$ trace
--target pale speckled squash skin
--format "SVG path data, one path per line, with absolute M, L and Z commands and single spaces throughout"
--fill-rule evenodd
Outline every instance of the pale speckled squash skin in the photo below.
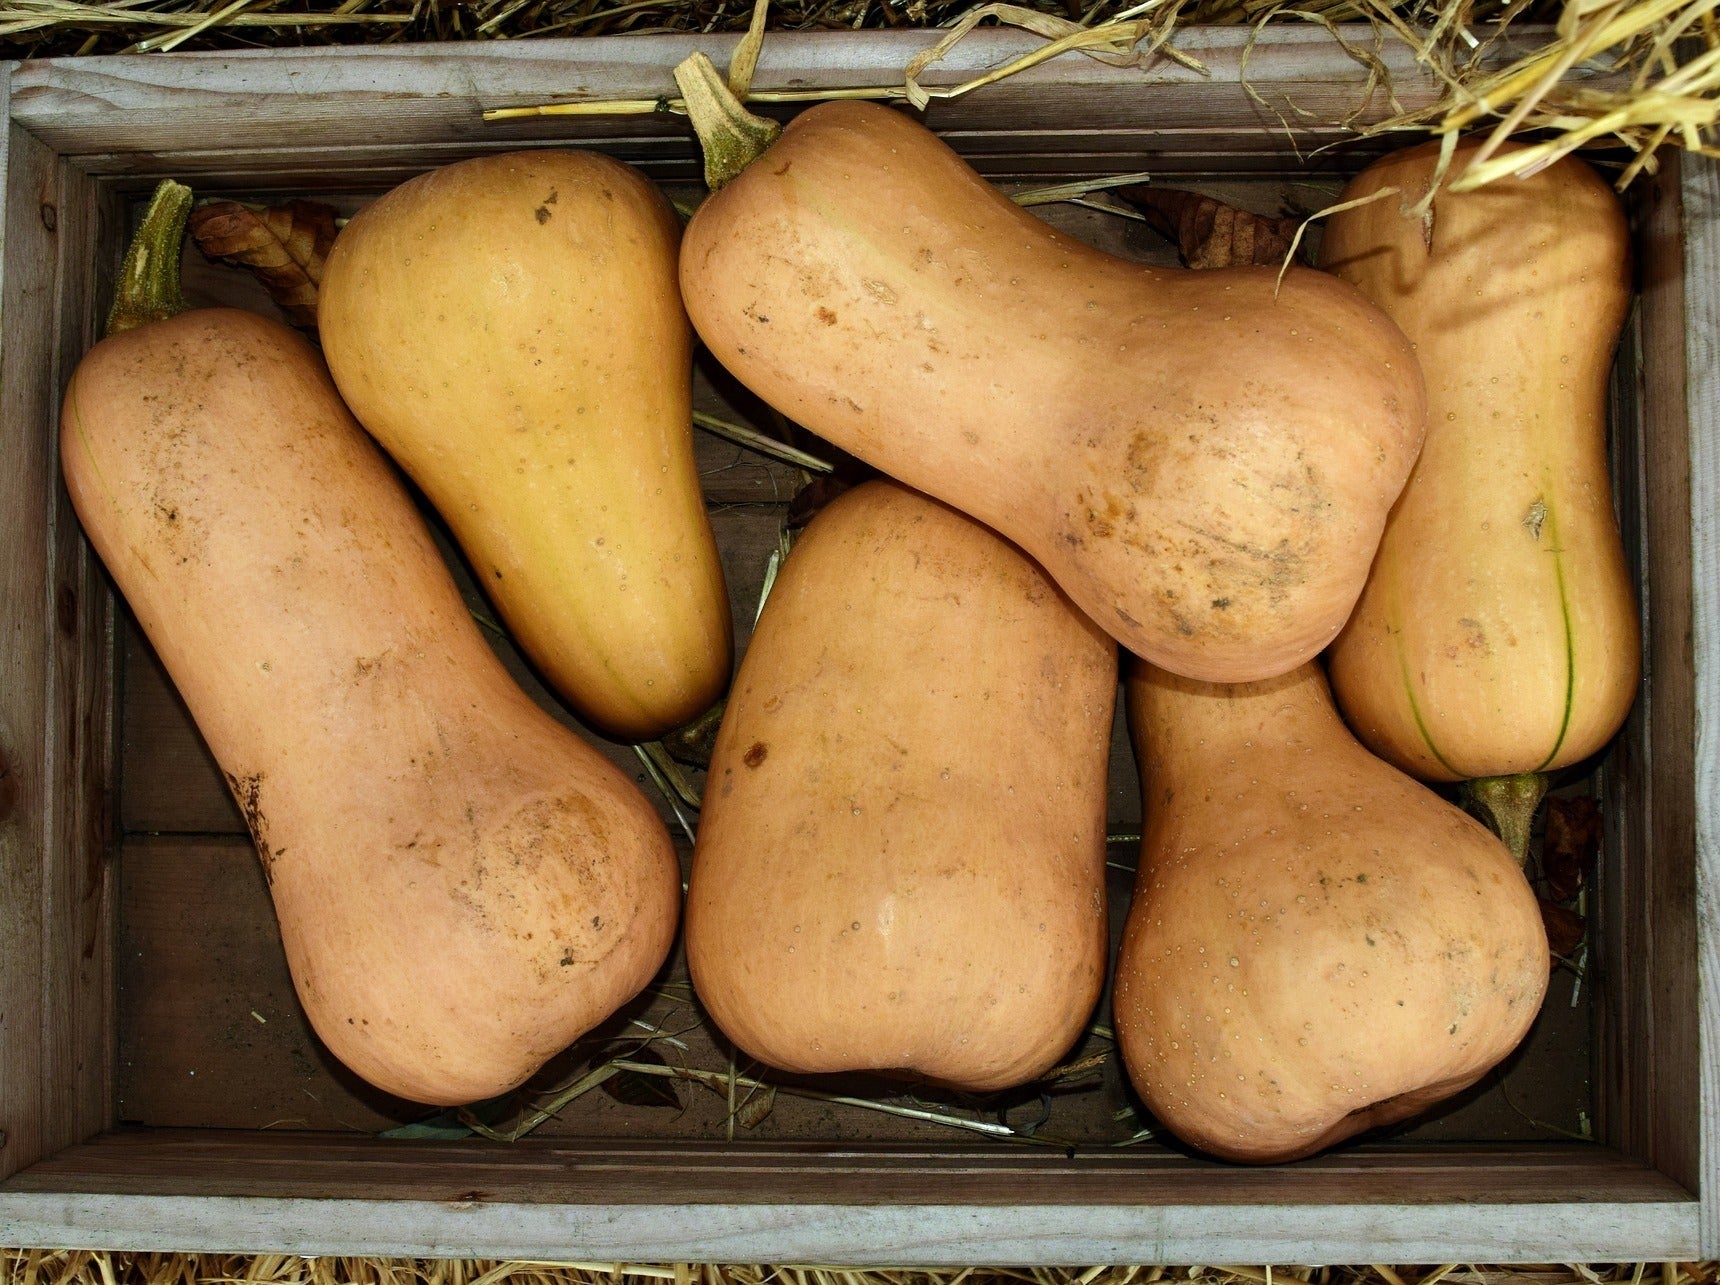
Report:
M 871 104 L 832 102 L 802 112 L 762 157 L 698 209 L 683 238 L 681 288 L 698 333 L 726 368 L 785 414 L 891 475 L 993 526 L 1037 560 L 1079 606 L 1127 648 L 1173 671 L 1229 682 L 1283 673 L 1319 652 L 1338 633 L 1359 592 L 1386 516 L 1418 451 L 1424 425 L 1420 375 L 1403 335 L 1360 294 L 1322 273 L 1290 271 L 1276 300 L 1271 268 L 1185 272 L 1130 264 L 1060 234 L 991 188 L 927 130 L 899 113 Z
M 1117 1035 L 1130 1078 L 1156 1117 L 1188 1144 L 1230 1160 L 1270 1163 L 1303 1157 L 1364 1130 L 1404 1119 L 1471 1084 L 1516 1047 L 1537 1013 L 1548 979 L 1549 953 L 1535 897 L 1506 847 L 1480 824 L 1366 750 L 1341 723 L 1318 664 L 1260 683 L 1224 687 L 1182 680 L 1136 662 L 1127 679 L 1131 731 L 1143 770 L 1144 834 L 1136 886 L 1117 963 L 1113 1000 Z
M 224 308 L 187 313 L 106 339 L 81 362 L 64 399 L 61 445 L 65 481 L 87 534 L 171 675 L 241 805 L 265 867 L 296 989 L 316 1032 L 339 1060 L 374 1085 L 405 1098 L 445 1106 L 508 1091 L 646 985 L 669 951 L 679 907 L 678 869 L 664 825 L 630 780 L 523 694 L 481 638 L 414 505 L 385 460 L 346 411 L 314 350 L 280 324 Z
M 658 191 L 632 168 L 592 152 L 537 151 L 476 158 L 418 176 L 359 212 L 338 236 L 321 281 L 318 330 L 335 380 L 360 421 L 407 471 L 450 525 L 519 645 L 584 719 L 620 739 L 648 739 L 695 718 L 719 697 L 731 670 L 732 638 L 724 580 L 694 464 L 691 419 L 691 334 L 676 285 L 679 219 Z
M 1422 455 L 1390 519 L 1368 585 L 1329 657 L 1334 690 L 1348 720 L 1374 750 L 1424 780 L 1450 780 L 1550 771 L 1592 756 L 1617 732 L 1635 696 L 1640 664 L 1638 613 L 1616 521 L 1606 455 L 1606 414 L 1612 357 L 1631 291 L 1627 229 L 1621 205 L 1607 184 L 1582 162 L 1570 158 L 1525 180 L 1501 179 L 1473 193 L 1437 195 L 1429 224 L 1403 218 L 1395 197 L 1331 216 L 1322 251 L 1327 270 L 1351 282 L 1388 311 L 1415 343 L 1428 385 L 1429 429 Z M 1346 189 L 1346 200 L 1394 185 L 1413 203 L 1428 191 L 1438 149 L 1434 143 L 1394 154 L 1371 166 Z M 1452 171 L 1458 172 L 1477 144 L 1461 144 Z
M 841 496 L 811 522 L 779 576 L 739 670 L 711 762 L 689 886 L 686 937 L 690 971 L 701 1001 L 724 1032 L 751 1057 L 791 1072 L 879 1071 L 986 1092 L 1026 1082 L 1055 1064 L 1084 1030 L 1103 983 L 1107 942 L 1104 875 L 1108 735 L 1116 691 L 1116 647 L 1018 550 L 969 518 L 893 483 L 874 481 Z

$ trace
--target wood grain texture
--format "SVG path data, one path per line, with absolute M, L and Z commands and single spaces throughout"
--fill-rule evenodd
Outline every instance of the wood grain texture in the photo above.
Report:
M 46 886 L 51 877 L 46 865 L 55 782 L 48 741 L 51 640 L 47 632 L 48 560 L 52 546 L 49 442 L 42 429 L 50 407 L 51 336 L 44 327 L 12 324 L 0 355 L 0 455 L 8 464 L 0 473 L 0 512 L 6 512 L 9 531 L 0 570 L 0 760 L 4 760 L 5 804 L 0 824 L 0 1052 L 0 1175 L 29 1165 L 53 1148 L 57 1127 L 45 1117 Z M 6 182 L 6 218 L 0 274 L 0 320 L 52 313 L 52 258 L 44 255 L 38 208 L 55 172 L 52 154 L 14 126 L 0 143 Z
M 1689 417 L 1695 709 L 1696 944 L 1700 997 L 1700 1152 L 1696 1177 L 1702 1200 L 1701 1253 L 1720 1256 L 1720 1058 L 1714 1055 L 1720 1047 L 1720 731 L 1714 715 L 1720 708 L 1720 166 L 1711 159 L 1686 158 L 1682 167 L 1681 194 L 1686 282 L 1684 336 Z
M 247 837 L 130 840 L 123 849 L 119 997 L 121 1040 L 117 1112 L 122 1123 L 172 1128 L 381 1132 L 431 1116 L 430 1109 L 380 1094 L 345 1071 L 322 1048 L 302 1015 L 286 965 L 270 900 Z M 720 1072 L 728 1063 L 729 1045 L 692 1002 L 683 956 L 676 950 L 652 995 L 625 1007 L 532 1078 L 528 1092 L 575 1080 L 592 1064 L 633 1049 L 650 1027 L 674 1034 L 675 1042 L 656 1045 L 659 1055 L 690 1066 Z M 602 1091 L 581 1096 L 533 1134 L 534 1138 L 723 1140 L 728 1112 L 725 1094 L 682 1084 L 679 1107 L 629 1105 Z M 894 1142 L 923 1146 L 965 1136 L 945 1127 L 779 1094 L 766 1118 L 734 1130 L 744 1146 L 772 1140 L 817 1140 L 828 1144 Z M 1112 1115 L 1126 1104 L 1120 1070 L 1109 1067 L 1092 1091 L 1059 1093 L 1046 1134 L 1078 1141 L 1109 1139 L 1121 1133 Z M 847 1076 L 806 1081 L 825 1091 L 900 1098 L 912 1087 Z M 1039 1118 L 1044 1109 L 1035 1093 L 1007 1097 L 1016 1124 Z M 1120 931 L 1127 879 L 1117 872 L 1111 882 L 1114 917 Z M 965 1105 L 965 1098 L 931 1090 L 923 1100 Z M 745 1076 L 758 1070 L 743 1059 L 737 1068 Z
M 312 1136 L 166 1133 L 102 1138 L 0 1185 L 0 1223 L 24 1243 L 111 1247 L 648 1261 L 814 1261 L 844 1264 L 915 1264 L 1252 1261 L 1547 1261 L 1690 1257 L 1696 1242 L 1696 1203 L 1655 1172 L 1599 1149 L 1380 1151 L 1269 1170 L 1243 1170 L 1171 1157 L 1158 1163 L 1098 1152 L 1073 1161 L 1045 1152 L 757 1146 L 722 1149 L 689 1144 L 470 1146 L 458 1144 L 359 1144 Z
M 1691 481 L 1691 406 L 1686 384 L 1685 227 L 1677 157 L 1643 193 L 1638 222 L 1640 301 L 1636 344 L 1641 358 L 1639 417 L 1623 417 L 1619 430 L 1640 422 L 1640 441 L 1619 443 L 1624 460 L 1621 509 L 1636 526 L 1644 634 L 1643 692 L 1614 754 L 1609 812 L 1614 828 L 1598 891 L 1601 958 L 1608 964 L 1608 979 L 1597 1012 L 1601 1065 L 1600 1136 L 1695 1191 L 1700 1163 L 1697 1131 L 1699 1050 L 1693 764 L 1695 700 L 1692 642 Z
M 6 459 L 0 504 L 10 526 L 6 557 L 0 565 L 0 618 L 5 631 L 0 656 L 0 754 L 7 762 L 6 814 L 0 820 L 0 1038 L 0 1174 L 111 1124 L 112 975 L 107 812 L 112 749 L 110 595 L 81 540 L 59 477 L 53 425 L 62 375 L 87 341 L 91 322 L 89 281 L 101 255 L 61 253 L 62 245 L 100 245 L 98 200 L 92 184 L 72 174 L 38 143 L 14 127 L 6 141 L 5 344 L 0 370 L 0 458 Z
M 323 149 L 371 143 L 383 132 L 397 146 L 671 133 L 658 118 L 568 123 L 552 117 L 485 124 L 480 113 L 489 108 L 595 98 L 653 99 L 676 92 L 668 71 L 695 48 L 724 65 L 736 36 L 664 35 L 511 42 L 474 49 L 455 45 L 355 48 L 334 59 L 317 50 L 278 49 L 139 59 L 111 57 L 32 62 L 21 67 L 14 99 L 14 116 L 62 155 L 80 157 L 181 151 L 187 139 L 221 139 L 224 148 L 265 153 L 297 138 Z M 1122 69 L 1079 55 L 1067 55 L 967 97 L 935 103 L 928 120 L 939 129 L 1029 130 L 1084 119 L 1102 102 L 1107 126 L 1161 129 L 1224 128 L 1252 131 L 1255 151 L 1293 156 L 1291 136 L 1306 119 L 1381 118 L 1392 110 L 1387 95 L 1367 90 L 1368 71 L 1318 28 L 1281 30 L 1252 50 L 1246 28 L 1194 28 L 1178 34 L 1176 46 L 1209 69 L 1205 77 L 1162 56 Z M 758 89 L 901 84 L 903 66 L 940 33 L 904 31 L 780 33 L 764 44 L 754 83 Z M 1002 28 L 975 31 L 923 79 L 928 86 L 957 83 L 1041 45 L 1036 37 Z M 1389 36 L 1380 52 L 1405 110 L 1430 102 L 1435 87 L 1407 45 Z M 1243 88 L 1244 60 L 1257 99 Z
M 48 926 L 46 1007 L 53 1017 L 48 1046 L 47 1112 L 67 1141 L 85 1138 L 112 1123 L 114 1052 L 112 783 L 115 751 L 113 595 L 104 575 L 83 537 L 56 467 L 51 474 L 54 534 L 51 569 L 54 640 L 51 710 L 56 783 L 45 916 Z M 103 201 L 95 183 L 61 164 L 55 196 L 37 215 L 66 249 L 57 255 L 57 345 L 52 380 L 55 402 L 73 367 L 99 331 L 95 282 L 117 267 L 120 251 L 113 201 Z

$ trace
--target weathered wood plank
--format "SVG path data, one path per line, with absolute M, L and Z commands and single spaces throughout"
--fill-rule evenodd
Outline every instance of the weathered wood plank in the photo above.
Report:
M 47 1113 L 67 1140 L 85 1138 L 112 1124 L 112 1063 L 117 1039 L 113 1024 L 112 784 L 114 761 L 114 698 L 113 599 L 110 587 L 84 538 L 55 466 L 51 473 L 53 538 L 51 576 L 53 597 L 54 659 L 50 718 L 56 782 L 45 917 L 46 1007 L 54 1017 L 48 1043 Z M 111 203 L 102 203 L 93 181 L 57 165 L 58 190 L 38 215 L 68 251 L 57 255 L 57 347 L 50 384 L 56 400 L 80 357 L 100 331 L 93 282 L 117 267 L 119 248 Z
M 119 1120 L 158 1127 L 382 1131 L 435 1114 L 427 1108 L 379 1094 L 338 1065 L 315 1038 L 294 994 L 269 897 L 247 837 L 137 840 L 126 844 L 122 861 Z M 729 1046 L 691 1001 L 685 963 L 678 948 L 647 1000 L 630 1004 L 533 1079 L 539 1089 L 578 1077 L 589 1062 L 624 1052 L 652 1027 L 674 1032 L 677 1043 L 658 1045 L 658 1053 L 693 1067 L 721 1071 L 728 1063 Z M 701 1087 L 680 1086 L 681 1109 L 630 1106 L 599 1090 L 577 1099 L 533 1136 L 568 1138 L 723 1140 L 727 1131 L 727 1098 Z M 813 1139 L 831 1143 L 896 1141 L 921 1144 L 961 1136 L 943 1127 L 784 1095 L 755 1127 L 736 1128 L 742 1141 Z M 1048 1132 L 1076 1141 L 1120 1137 L 1111 1114 L 1124 1104 L 1118 1073 L 1095 1091 L 1060 1096 Z M 892 1096 L 901 1089 L 858 1076 L 815 1081 L 823 1091 Z M 1120 933 L 1127 876 L 1116 872 L 1111 881 L 1114 927 Z M 1027 1094 L 1012 1118 L 1031 1121 L 1042 1112 L 1036 1095 Z M 740 1074 L 755 1070 L 743 1057 Z
M 49 1010 L 59 928 L 48 920 L 74 854 L 58 833 L 61 791 L 69 786 L 53 723 L 58 714 L 53 567 L 56 546 L 55 463 L 48 426 L 53 414 L 54 307 L 56 240 L 43 211 L 54 202 L 58 167 L 52 152 L 14 125 L 3 146 L 5 188 L 3 245 L 0 251 L 0 323 L 5 338 L 0 363 L 0 509 L 6 516 L 8 536 L 0 551 L 0 788 L 0 1008 L 0 1172 L 9 1173 L 74 1140 L 69 1119 L 51 1117 L 60 1015 Z
M 561 138 L 571 131 L 555 117 L 485 124 L 484 109 L 588 98 L 653 99 L 675 93 L 670 67 L 697 48 L 725 62 L 736 37 L 668 34 L 463 46 L 359 47 L 333 59 L 314 49 L 196 54 L 146 59 L 111 57 L 28 63 L 20 70 L 13 109 L 18 119 L 62 155 L 184 152 L 213 137 L 232 149 L 270 149 L 296 136 L 311 146 L 337 147 L 374 141 L 382 125 L 393 143 L 412 145 L 478 139 L 486 142 Z M 934 103 L 929 119 L 937 128 L 1031 129 L 1084 118 L 1103 100 L 1106 124 L 1155 128 L 1228 126 L 1253 131 L 1258 151 L 1288 152 L 1295 121 L 1382 116 L 1391 109 L 1385 94 L 1367 89 L 1368 72 L 1322 30 L 1285 28 L 1252 50 L 1246 28 L 1194 28 L 1178 34 L 1176 47 L 1201 61 L 1211 74 L 1202 76 L 1162 56 L 1122 69 L 1072 53 L 964 98 Z M 760 89 L 899 84 L 908 59 L 940 37 L 935 31 L 905 30 L 857 33 L 780 33 L 765 42 L 754 83 Z M 977 30 L 924 78 L 928 86 L 958 83 L 1040 46 L 1040 39 L 1012 29 Z M 1379 51 L 1404 106 L 1427 102 L 1435 86 L 1404 42 L 1388 36 Z M 622 132 L 632 126 L 605 121 L 595 130 Z
M 1693 611 L 1692 615 L 1695 700 L 1696 960 L 1700 988 L 1699 1073 L 1700 1152 L 1696 1177 L 1702 1200 L 1701 1253 L 1720 1257 L 1720 1058 L 1714 1055 L 1720 1047 L 1720 731 L 1714 716 L 1720 708 L 1720 168 L 1714 161 L 1686 158 L 1681 177 L 1685 274 L 1684 356 L 1689 428 Z
M 685 1143 L 663 1151 L 585 1147 L 480 1148 L 481 1156 L 428 1146 L 336 1148 L 315 1159 L 323 1139 L 278 1139 L 257 1148 L 229 1139 L 225 1156 L 202 1144 L 173 1155 L 158 1137 L 148 1146 L 111 1138 L 56 1159 L 0 1187 L 0 1225 L 21 1229 L 26 1242 L 117 1247 L 645 1261 L 814 1261 L 844 1264 L 1051 1264 L 1073 1262 L 1549 1261 L 1689 1257 L 1696 1243 L 1696 1204 L 1660 1175 L 1595 1149 L 1523 1156 L 1463 1150 L 1438 1158 L 1394 1152 L 1266 1170 L 1244 1170 L 1183 1160 L 1148 1165 L 1095 1155 L 1088 1169 L 1056 1156 L 930 1152 L 757 1148 L 716 1154 Z
M 1601 1029 L 1601 1137 L 1695 1190 L 1700 1166 L 1698 1133 L 1690 1128 L 1699 1108 L 1698 1006 L 1693 765 L 1695 703 L 1692 616 L 1690 403 L 1686 382 L 1684 219 L 1676 157 L 1644 193 L 1640 224 L 1641 442 L 1634 448 L 1640 470 L 1629 505 L 1640 522 L 1641 600 L 1645 632 L 1643 693 L 1616 754 L 1616 840 L 1599 889 L 1602 951 L 1610 976 L 1598 1013 Z
M 172 176 L 195 184 L 205 195 L 278 192 L 345 194 L 356 187 L 383 190 L 433 167 L 495 150 L 480 143 L 395 145 L 391 143 L 338 149 L 283 148 L 269 151 L 223 152 L 128 153 L 87 157 L 74 166 L 142 190 L 158 178 Z M 1045 150 L 979 152 L 964 142 L 962 149 L 979 172 L 996 182 L 1049 181 L 1056 175 L 1105 175 L 1149 170 L 1157 176 L 1178 175 L 1217 177 L 1252 174 L 1279 176 L 1311 170 L 1317 174 L 1353 172 L 1379 152 L 1378 145 L 1315 134 L 1297 139 L 1304 149 L 1343 143 L 1343 147 L 1305 164 L 1289 153 L 1259 151 L 1259 131 L 1169 131 L 1152 144 L 1109 151 Z M 699 182 L 702 169 L 690 147 L 678 153 L 633 156 L 625 146 L 605 142 L 602 149 L 632 163 L 659 183 L 683 185 Z M 1112 108 L 1103 102 L 1075 106 L 1088 115 L 1102 119 Z
M 268 895 L 247 836 L 134 840 L 123 849 L 119 991 L 120 1065 L 117 1118 L 128 1124 L 246 1130 L 339 1129 L 379 1132 L 433 1113 L 374 1092 L 340 1068 L 317 1043 L 294 996 Z M 1560 973 L 1540 1021 L 1501 1073 L 1399 1133 L 1426 1142 L 1518 1139 L 1527 1144 L 1577 1130 L 1589 1096 L 1582 1072 L 1585 1011 L 1571 1006 L 1569 976 Z M 602 1040 L 644 1033 L 633 1021 L 675 1032 L 680 1042 L 658 1051 L 689 1066 L 719 1071 L 727 1064 L 728 1044 L 689 999 L 684 961 L 677 952 L 649 1003 L 634 1004 L 533 1080 L 541 1088 L 582 1074 L 587 1058 L 608 1056 Z M 538 1138 L 723 1139 L 728 1109 L 723 1098 L 697 1088 L 682 1089 L 683 1109 L 630 1108 L 600 1092 L 582 1097 L 538 1131 Z M 766 1121 L 736 1133 L 748 1147 L 768 1140 L 929 1143 L 961 1137 L 949 1129 L 780 1095 Z M 1113 1117 L 1131 1101 L 1115 1064 L 1098 1079 L 1060 1091 L 1041 1132 L 1048 1139 L 1102 1145 L 1128 1133 Z M 900 1088 L 862 1077 L 824 1077 L 806 1082 L 825 1091 L 873 1097 L 897 1095 Z M 1108 883 L 1114 949 L 1127 908 L 1130 874 L 1113 868 Z M 1037 1118 L 1043 1106 L 1031 1092 L 1020 1097 L 1008 1118 L 1018 1123 Z M 1155 1164 L 1173 1152 L 1152 1147 L 1132 1149 L 1120 1163 Z M 1108 1052 L 1108 1043 L 1092 1039 L 1080 1052 Z M 1094 1020 L 1109 1026 L 1108 997 Z M 1133 854 L 1121 847 L 1112 852 L 1126 866 Z M 1327 1162 L 1347 1163 L 1348 1149 Z M 921 1089 L 930 1103 L 945 1096 Z

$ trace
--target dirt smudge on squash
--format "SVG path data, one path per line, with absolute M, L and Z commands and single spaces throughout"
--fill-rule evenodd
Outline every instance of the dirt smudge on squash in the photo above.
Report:
M 224 771 L 225 779 L 236 802 L 255 845 L 268 884 L 272 886 L 274 879 L 273 867 L 275 860 L 285 849 L 271 849 L 268 837 L 268 822 L 260 801 L 261 789 L 264 773 L 252 773 L 240 776 Z

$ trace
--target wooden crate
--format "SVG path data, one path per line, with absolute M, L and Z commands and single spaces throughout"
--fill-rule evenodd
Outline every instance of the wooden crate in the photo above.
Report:
M 135 201 L 162 175 L 246 196 L 319 191 L 353 203 L 433 165 L 488 150 L 575 140 L 600 146 L 672 184 L 696 179 L 695 149 L 680 118 L 544 118 L 484 125 L 481 110 L 575 96 L 648 98 L 673 92 L 669 69 L 694 47 L 725 59 L 730 39 L 668 36 L 561 42 L 88 59 L 13 65 L 6 79 L 4 249 L 0 299 L 0 1141 L 0 1244 L 640 1260 L 896 1263 L 1586 1261 L 1720 1256 L 1714 892 L 1717 564 L 1720 173 L 1713 162 L 1675 158 L 1632 195 L 1642 290 L 1615 381 L 1615 450 L 1620 511 L 1645 604 L 1645 681 L 1636 711 L 1596 778 L 1610 818 L 1605 858 L 1593 889 L 1593 964 L 1575 1029 L 1595 1141 L 1534 1142 L 1518 1132 L 1425 1128 L 1282 1168 L 1250 1170 L 1194 1159 L 1170 1147 L 1048 1149 L 959 1140 L 925 1130 L 807 1122 L 731 1143 L 692 1110 L 681 1125 L 618 1112 L 512 1145 L 375 1138 L 399 1113 L 316 1059 L 281 972 L 259 881 L 197 739 L 84 541 L 57 478 L 54 436 L 59 389 L 95 333 Z M 931 112 L 930 122 L 995 180 L 1034 181 L 1147 169 L 1254 194 L 1341 179 L 1370 149 L 1309 154 L 1344 131 L 1309 123 L 1386 110 L 1365 100 L 1366 71 L 1318 29 L 1268 31 L 1245 60 L 1246 32 L 1193 30 L 1178 40 L 1211 74 L 1162 61 L 1132 69 L 1069 56 Z M 754 82 L 763 88 L 895 83 L 928 34 L 773 36 Z M 781 476 L 704 447 L 742 620 L 775 519 L 742 511 L 784 499 Z M 927 81 L 953 83 L 1037 43 L 1009 33 L 979 33 Z M 1383 50 L 1406 106 L 1430 93 L 1405 51 Z M 219 1044 L 214 1078 L 173 1057 Z M 258 1112 L 313 1082 L 325 1099 Z M 243 288 L 202 273 L 192 285 L 216 293 Z

